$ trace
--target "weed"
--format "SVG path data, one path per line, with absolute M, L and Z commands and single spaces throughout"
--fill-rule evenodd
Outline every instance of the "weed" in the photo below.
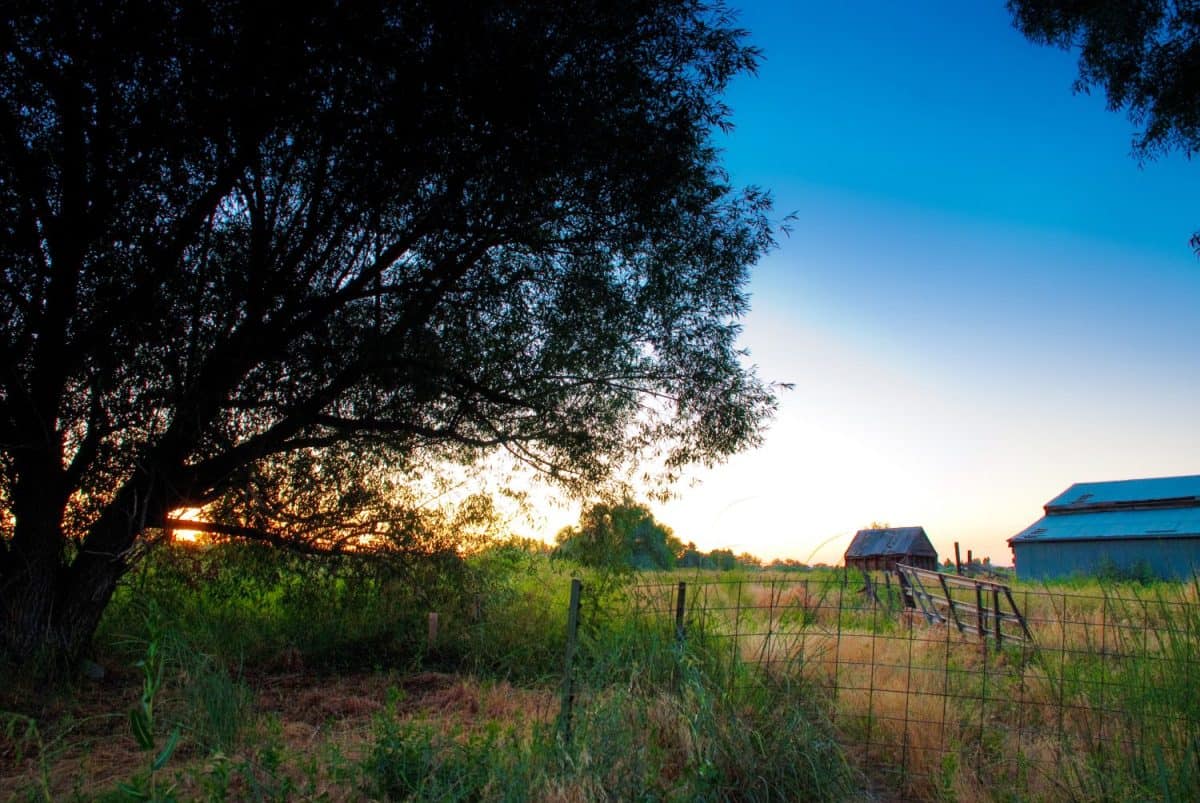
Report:
M 165 663 L 159 626 L 155 618 L 150 618 L 146 625 L 152 634 L 146 645 L 144 657 L 135 664 L 142 672 L 142 693 L 137 706 L 130 709 L 129 718 L 131 731 L 139 748 L 153 754 L 145 773 L 137 776 L 129 782 L 118 784 L 118 789 L 132 800 L 169 802 L 176 800 L 174 785 L 160 786 L 158 782 L 158 774 L 170 759 L 178 744 L 181 734 L 179 726 L 172 730 L 165 743 L 155 755 L 157 740 L 155 733 L 157 722 L 154 709 L 156 698 L 163 684 Z
M 457 727 L 445 732 L 426 722 L 401 720 L 390 712 L 378 719 L 375 743 L 364 765 L 364 774 L 371 794 L 387 799 L 455 801 L 491 800 L 516 802 L 527 800 L 533 782 L 535 760 L 531 742 L 495 721 L 486 722 L 481 728 L 468 731 Z
M 32 750 L 37 762 L 37 778 L 35 784 L 30 787 L 28 799 L 40 799 L 48 803 L 53 803 L 54 797 L 51 792 L 49 776 L 49 759 L 50 753 L 35 719 L 26 715 L 6 712 L 0 712 L 0 723 L 3 723 L 3 731 L 5 738 L 13 747 L 15 762 L 19 764 L 25 760 L 27 751 Z

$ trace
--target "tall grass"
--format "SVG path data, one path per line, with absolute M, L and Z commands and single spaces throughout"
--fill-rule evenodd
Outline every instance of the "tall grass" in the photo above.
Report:
M 430 723 L 398 719 L 393 715 L 380 717 L 370 753 L 364 764 L 365 791 L 377 799 L 393 800 L 468 801 L 500 801 L 516 803 L 528 800 L 531 790 L 547 781 L 546 767 L 552 754 L 544 740 L 544 730 L 532 735 L 523 734 L 512 725 L 503 726 L 493 721 L 478 729 L 444 731 Z
M 412 661 L 422 650 L 418 628 L 425 611 L 443 601 L 457 598 L 451 587 L 414 587 L 395 564 L 352 557 L 321 559 L 292 555 L 258 545 L 218 544 L 205 547 L 173 546 L 155 551 L 123 585 L 107 610 L 96 641 L 101 648 L 119 642 L 124 634 L 137 631 L 142 612 L 148 604 L 168 613 L 195 648 L 228 664 L 244 663 L 263 666 L 295 665 L 299 659 L 309 669 L 339 671 Z M 122 660 L 119 650 L 112 659 Z
M 1045 676 L 1045 692 L 1063 701 L 1058 731 L 1067 753 L 1086 756 L 1088 760 L 1067 762 L 1073 785 L 1092 800 L 1152 799 L 1193 801 L 1200 793 L 1200 700 L 1194 691 L 1200 665 L 1200 607 L 1180 601 L 1195 592 L 1159 586 L 1147 593 L 1132 595 L 1105 590 L 1088 613 L 1072 612 L 1064 599 L 1063 612 L 1049 632 L 1067 647 L 1058 657 L 1043 651 L 1038 664 Z
M 1017 589 L 1036 642 L 996 644 L 876 602 L 859 591 L 857 583 L 829 577 L 789 580 L 765 577 L 689 588 L 689 620 L 702 618 L 709 633 L 738 646 L 726 652 L 747 665 L 794 672 L 831 701 L 837 736 L 855 763 L 868 770 L 878 784 L 919 800 L 1187 800 L 1199 798 L 1200 699 L 1193 691 L 1200 659 L 1200 614 L 1195 587 L 1174 585 L 1100 587 L 1095 597 L 1077 586 L 1059 590 Z M 672 586 L 649 586 L 639 590 L 642 600 L 666 615 Z
M 850 765 L 836 738 L 824 699 L 796 667 L 776 666 L 773 672 L 741 658 L 732 642 L 702 617 L 692 617 L 681 635 L 669 610 L 661 616 L 632 589 L 610 602 L 616 609 L 581 642 L 579 679 L 582 690 L 578 714 L 579 766 L 589 769 L 593 783 L 613 799 L 630 799 L 633 784 L 667 800 L 851 800 L 860 797 L 864 779 Z
M 377 716 L 360 759 L 330 767 L 281 751 L 270 712 L 255 708 L 254 679 L 268 673 L 404 672 L 433 669 L 479 679 L 470 683 L 515 683 L 554 692 L 562 676 L 570 566 L 510 546 L 496 548 L 449 565 L 412 568 L 351 558 L 314 561 L 248 545 L 222 544 L 201 548 L 174 546 L 155 552 L 118 592 L 99 631 L 97 660 L 109 667 L 131 666 L 152 638 L 163 650 L 168 671 L 158 711 L 165 727 L 181 727 L 183 746 L 170 763 L 182 788 L 215 799 L 286 797 L 335 776 L 344 796 L 424 800 L 743 800 L 852 800 L 863 784 L 834 737 L 829 711 L 797 673 L 758 677 L 730 649 L 737 646 L 696 624 L 679 643 L 670 622 L 646 628 L 627 577 L 586 571 L 573 736 L 566 740 L 553 705 L 531 712 L 484 713 L 477 721 L 414 717 L 409 708 L 392 706 Z M 439 613 L 436 638 L 427 628 L 430 612 Z
M 571 566 L 510 546 L 447 562 L 402 566 L 356 559 L 309 560 L 254 547 L 227 544 L 201 549 L 177 547 L 159 552 L 120 590 L 103 623 L 96 659 L 109 668 L 131 666 L 153 636 L 164 647 L 169 670 L 158 715 L 185 734 L 173 768 L 188 790 L 216 799 L 297 797 L 305 789 L 336 789 L 332 797 L 437 800 L 854 800 L 875 789 L 914 800 L 1200 800 L 1200 647 L 1200 611 L 1196 586 L 1073 584 L 1014 588 L 1037 643 L 998 647 L 859 594 L 860 580 L 829 571 L 794 575 L 685 573 L 631 577 L 585 572 L 570 733 L 557 721 Z M 282 726 L 271 712 L 255 706 L 255 684 L 263 677 L 313 678 L 350 673 L 376 673 L 381 685 L 416 671 L 460 678 L 464 695 L 489 699 L 462 718 L 408 704 L 386 706 L 367 727 L 351 759 L 337 752 L 289 753 L 276 733 Z M 675 605 L 678 579 L 689 583 L 681 633 L 677 628 Z M 48 769 L 44 762 L 29 791 L 43 798 Z M 514 700 L 537 700 L 536 710 L 495 704 L 506 695 Z M 38 721 L 47 744 L 64 744 L 51 726 Z M 113 700 L 114 715 L 126 713 L 129 700 Z M 430 612 L 438 612 L 439 630 L 431 640 Z
M 431 722 L 402 720 L 392 711 L 379 719 L 375 744 L 365 768 L 370 790 L 389 799 L 506 800 L 845 801 L 863 798 L 864 781 L 837 742 L 823 698 L 796 672 L 763 673 L 732 655 L 729 641 L 707 631 L 700 621 L 680 640 L 669 617 L 647 617 L 629 588 L 595 575 L 586 583 L 574 680 L 575 695 L 569 731 L 562 722 L 539 716 L 523 728 L 495 720 L 441 729 Z M 565 613 L 565 598 L 556 601 Z M 554 656 L 561 670 L 562 654 Z

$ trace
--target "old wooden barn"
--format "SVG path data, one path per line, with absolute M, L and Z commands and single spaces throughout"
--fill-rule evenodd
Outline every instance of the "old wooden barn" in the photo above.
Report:
M 892 570 L 897 562 L 932 570 L 937 570 L 937 553 L 922 526 L 890 528 L 863 529 L 857 532 L 845 553 L 844 559 L 846 568 L 859 568 L 867 570 Z
M 1166 579 L 1188 578 L 1200 571 L 1200 475 L 1074 484 L 1044 506 L 1044 516 L 1009 540 L 1018 576 L 1023 579 L 1048 579 L 1076 575 L 1110 574 L 1142 577 L 1150 575 Z

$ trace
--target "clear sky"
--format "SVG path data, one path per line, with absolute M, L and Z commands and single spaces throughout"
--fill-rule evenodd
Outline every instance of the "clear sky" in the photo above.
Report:
M 1200 473 L 1200 360 L 1200 263 L 1187 242 L 1200 223 L 1194 193 L 1200 166 L 1177 156 L 1139 166 L 1130 154 L 1134 128 L 1122 113 L 1107 111 L 1104 95 L 1075 95 L 1076 55 L 1034 45 L 1013 29 L 1003 2 L 941 1 L 831 3 L 736 0 L 741 24 L 766 54 L 757 76 L 738 79 L 727 96 L 737 129 L 721 139 L 733 181 L 771 189 L 778 214 L 796 213 L 792 233 L 755 269 L 743 340 L 763 378 L 794 383 L 761 449 L 735 457 L 654 511 L 686 541 L 772 556 L 838 562 L 854 531 L 872 521 L 924 526 L 942 556 L 953 554 L 953 541 L 1004 564 L 1012 562 L 1005 540 L 1037 518 L 1043 504 L 1073 482 Z

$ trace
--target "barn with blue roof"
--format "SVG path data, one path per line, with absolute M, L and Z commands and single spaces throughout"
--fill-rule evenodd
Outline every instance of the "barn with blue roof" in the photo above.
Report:
M 1044 506 L 1044 516 L 1010 539 L 1017 574 L 1021 579 L 1038 580 L 1112 572 L 1140 576 L 1148 574 L 1165 579 L 1187 579 L 1200 572 L 1200 475 L 1102 482 L 1076 483 Z

